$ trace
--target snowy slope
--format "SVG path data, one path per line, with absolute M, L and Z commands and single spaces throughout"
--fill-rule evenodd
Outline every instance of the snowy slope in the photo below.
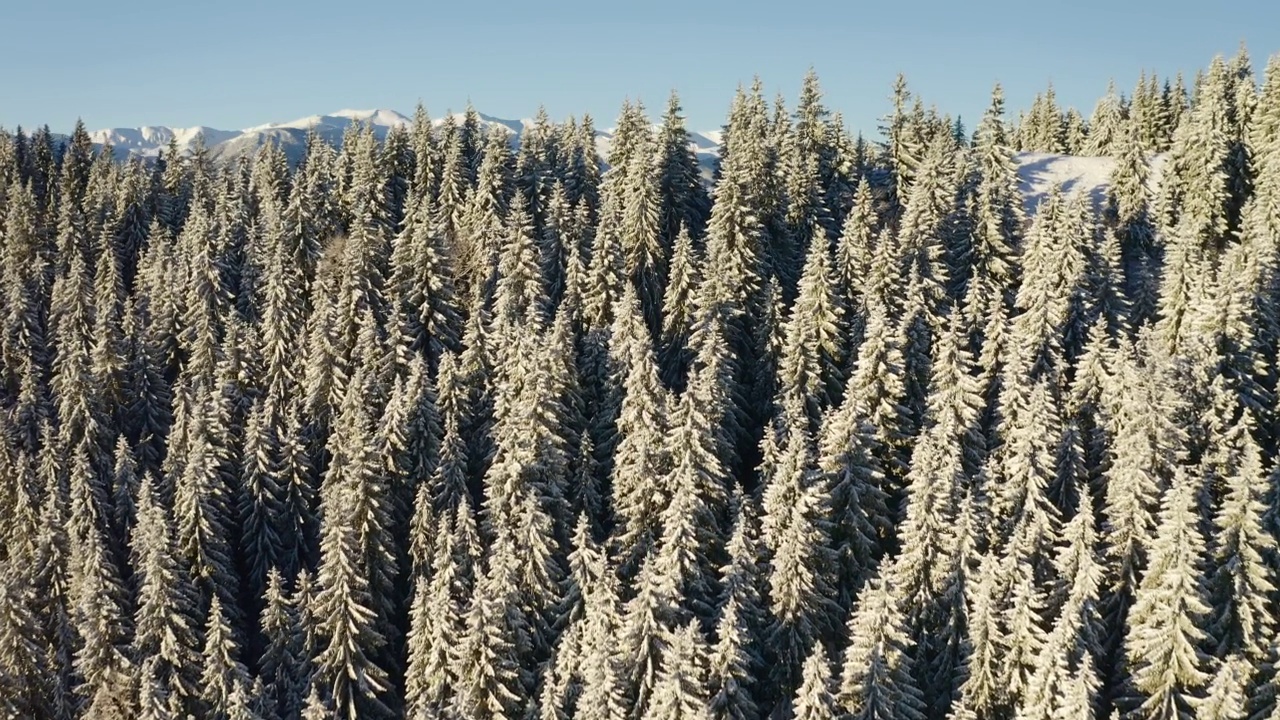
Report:
M 1020 187 L 1024 195 L 1026 208 L 1029 214 L 1033 214 L 1039 204 L 1055 185 L 1060 185 L 1067 194 L 1079 191 L 1088 194 L 1097 205 L 1104 201 L 1110 175 L 1115 166 L 1115 159 L 1108 157 L 1087 157 L 1034 153 L 1019 153 L 1015 158 L 1018 168 Z M 1165 156 L 1157 155 L 1152 160 L 1148 185 L 1154 191 L 1158 189 Z
M 1019 153 L 1016 158 L 1021 189 L 1024 195 L 1028 211 L 1033 211 L 1055 185 L 1061 185 L 1065 192 L 1083 191 L 1089 194 L 1096 203 L 1100 203 L 1104 198 L 1106 187 L 1115 162 L 1110 157 L 1082 157 L 1037 153 Z

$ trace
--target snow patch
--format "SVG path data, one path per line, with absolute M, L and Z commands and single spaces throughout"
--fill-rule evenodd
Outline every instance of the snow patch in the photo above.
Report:
M 1015 155 L 1020 186 L 1028 214 L 1033 214 L 1054 186 L 1060 185 L 1066 193 L 1083 192 L 1099 207 L 1104 202 L 1111 175 L 1117 163 L 1112 157 L 1091 157 L 1025 152 Z M 1153 194 L 1158 190 L 1166 155 L 1156 155 L 1151 158 L 1148 185 Z

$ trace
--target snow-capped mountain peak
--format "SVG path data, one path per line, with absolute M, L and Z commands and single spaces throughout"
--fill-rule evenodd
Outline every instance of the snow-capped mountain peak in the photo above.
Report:
M 227 159 L 254 152 L 259 147 L 269 142 L 278 144 L 292 160 L 299 159 L 307 133 L 313 131 L 329 142 L 339 145 L 346 130 L 353 123 L 367 124 L 381 140 L 393 128 L 410 126 L 413 121 L 411 116 L 388 108 L 360 109 L 347 108 L 324 114 L 312 115 L 285 122 L 274 122 L 236 130 L 224 130 L 203 126 L 188 128 L 174 128 L 162 126 L 145 126 L 133 128 L 109 128 L 91 132 L 90 137 L 97 145 L 111 145 L 118 156 L 156 157 L 174 141 L 180 152 L 190 152 L 201 138 L 215 159 Z M 509 120 L 477 113 L 482 128 L 501 127 L 518 137 L 534 120 Z M 465 119 L 465 113 L 452 113 L 453 120 L 459 124 Z M 432 119 L 434 126 L 439 127 L 447 121 L 443 116 Z
M 266 143 L 276 143 L 293 162 L 301 159 L 308 132 L 312 131 L 335 146 L 340 146 L 346 131 L 353 123 L 366 123 L 380 140 L 392 129 L 412 125 L 413 117 L 385 107 L 364 110 L 347 108 L 324 114 L 312 115 L 285 122 L 275 122 L 232 131 L 200 126 L 185 128 L 154 126 L 103 129 L 89 133 L 95 144 L 112 146 L 118 157 L 136 156 L 154 158 L 175 142 L 180 152 L 190 152 L 201 139 L 213 158 L 226 160 L 251 154 Z M 1017 159 L 1024 197 L 1029 210 L 1033 210 L 1051 186 L 1060 184 L 1069 189 L 1083 189 L 1099 199 L 1115 162 L 1110 158 L 1090 158 L 1020 153 Z M 703 170 L 704 177 L 709 178 L 721 145 L 721 130 L 690 133 L 690 146 Z M 496 126 L 510 132 L 516 143 L 524 130 L 536 124 L 536 119 L 510 120 L 477 113 L 482 132 Z M 607 157 L 613 140 L 614 127 L 596 130 L 596 147 L 602 158 Z M 451 119 L 460 126 L 467 114 L 458 112 L 432 118 L 432 125 L 439 128 Z

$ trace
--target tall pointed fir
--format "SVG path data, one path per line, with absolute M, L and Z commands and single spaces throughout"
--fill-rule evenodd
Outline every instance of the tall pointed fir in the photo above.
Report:
M 710 714 L 707 702 L 705 681 L 706 663 L 706 647 L 696 623 L 690 623 L 674 631 L 671 645 L 663 656 L 651 706 L 645 716 L 657 720 L 710 720 Z
M 489 568 L 477 582 L 465 618 L 465 630 L 455 650 L 452 662 L 457 669 L 456 690 L 451 711 L 464 720 L 493 720 L 512 716 L 528 699 L 530 669 L 521 660 L 528 647 L 527 627 L 517 609 L 514 558 L 510 547 L 496 548 L 490 555 Z
M 1268 482 L 1259 445 L 1242 428 L 1239 466 L 1224 477 L 1225 490 L 1213 516 L 1213 539 L 1209 555 L 1214 563 L 1209 574 L 1209 601 L 1212 606 L 1211 621 L 1207 628 L 1217 643 L 1215 656 L 1236 653 L 1255 660 L 1267 654 L 1276 623 L 1273 608 L 1269 600 L 1277 592 L 1273 561 L 1277 550 L 1275 537 L 1265 529 L 1266 501 Z
M 236 720 L 237 706 L 243 706 L 250 679 L 247 669 L 238 659 L 239 649 L 233 637 L 219 599 L 214 596 L 209 609 L 207 626 L 205 631 L 200 693 L 204 716 L 216 720 Z
M 993 92 L 990 105 L 976 131 L 973 150 L 977 167 L 977 181 L 969 200 L 969 212 L 973 218 L 973 232 L 957 275 L 957 280 L 963 280 L 966 311 L 971 322 L 981 328 L 1011 304 L 1016 280 L 1015 259 L 1019 250 L 1023 213 L 1016 171 L 1004 121 L 1004 97 L 1002 88 L 997 85 Z
M 1135 717 L 1169 720 L 1195 717 L 1203 688 L 1210 682 L 1205 645 L 1210 639 L 1203 626 L 1211 608 L 1207 605 L 1203 565 L 1206 548 L 1197 508 L 1197 496 L 1200 492 L 1194 477 L 1180 466 L 1162 499 L 1159 520 L 1148 568 L 1136 592 L 1125 641 L 1132 686 L 1136 694 L 1133 700 Z
M 85 450 L 80 448 L 72 459 L 70 471 L 70 494 L 71 574 L 69 580 L 73 604 L 71 618 L 79 642 L 74 649 L 75 669 L 80 680 L 76 690 L 83 700 L 83 711 L 89 717 L 127 717 L 133 683 L 134 664 L 128 654 L 128 639 L 131 629 L 128 620 L 129 598 L 117 561 L 109 547 L 99 503 L 95 500 L 90 486 L 92 470 Z
M 670 265 L 670 276 L 664 293 L 659 351 L 662 379 L 667 386 L 680 391 L 686 382 L 692 353 L 689 346 L 695 320 L 695 296 L 701 281 L 700 264 L 689 230 L 682 226 L 677 233 Z
M 1132 305 L 1133 324 L 1137 325 L 1152 321 L 1155 317 L 1158 294 L 1160 249 L 1156 241 L 1148 185 L 1150 168 L 1136 133 L 1127 127 L 1116 141 L 1116 162 L 1108 188 L 1104 217 L 1108 225 L 1108 231 L 1116 235 L 1124 262 L 1126 295 Z
M 703 183 L 698 159 L 690 144 L 690 138 L 677 94 L 673 91 L 669 97 L 662 125 L 657 134 L 657 154 L 656 171 L 659 175 L 660 219 L 661 246 L 670 252 L 682 227 L 695 237 L 701 238 L 712 204 Z
M 444 350 L 458 351 L 462 325 L 453 278 L 452 247 L 439 222 L 434 218 L 435 210 L 429 194 L 412 204 L 402 231 L 395 239 L 390 259 L 391 269 L 389 292 L 396 309 L 406 317 L 412 349 L 425 352 L 435 366 Z
M 503 233 L 503 221 L 510 198 L 512 157 L 506 129 L 495 125 L 489 132 L 483 143 L 483 159 L 478 167 L 476 183 L 467 196 L 460 237 L 467 240 L 459 245 L 459 264 L 457 270 L 463 295 L 473 303 L 479 298 L 487 298 L 492 291 L 492 282 L 499 248 Z
M 802 674 L 802 681 L 791 704 L 793 716 L 796 720 L 821 720 L 837 717 L 839 710 L 833 689 L 834 685 L 830 663 L 825 649 L 819 643 L 805 662 Z
M 258 678 L 263 684 L 260 702 L 263 714 L 268 717 L 280 717 L 292 720 L 299 717 L 302 710 L 307 683 L 304 660 L 301 656 L 304 648 L 304 630 L 300 625 L 300 613 L 294 598 L 288 594 L 282 574 L 274 568 L 268 573 L 261 617 L 261 629 L 264 640 L 264 649 L 259 664 Z
M 721 393 L 724 377 L 714 358 L 699 358 L 708 364 L 698 368 L 690 386 L 676 403 L 669 442 L 671 470 L 666 482 L 671 498 L 661 512 L 661 535 L 657 559 L 659 571 L 672 577 L 685 610 L 706 622 L 713 616 L 716 557 L 723 544 L 719 531 L 727 500 L 724 490 L 728 477 L 719 455 L 723 445 L 721 426 L 726 403 Z
M 387 529 L 390 518 L 385 478 L 373 457 L 372 424 L 365 403 L 370 391 L 363 367 L 353 379 L 329 445 L 331 460 L 321 493 L 322 522 L 318 586 L 314 611 L 323 644 L 316 659 L 316 683 L 341 716 L 379 717 L 391 713 L 396 701 L 389 695 L 387 644 L 392 641 L 391 595 L 396 569 Z
M 638 299 L 629 286 L 621 303 L 610 341 L 610 356 L 619 382 L 624 393 L 617 420 L 618 440 L 612 477 L 613 509 L 621 525 L 617 537 L 623 568 L 633 573 L 636 564 L 654 544 L 660 523 L 660 511 L 669 500 L 669 490 L 660 479 L 665 476 L 668 463 L 667 443 L 663 439 L 667 425 L 668 394 L 658 378 L 650 336 L 643 322 Z
M 780 390 L 783 396 L 778 403 L 786 414 L 797 413 L 807 421 L 810 431 L 814 429 L 823 411 L 835 404 L 843 385 L 845 350 L 841 329 L 844 310 L 839 300 L 831 267 L 830 246 L 823 234 L 811 244 L 799 282 L 798 294 L 785 327 L 785 343 L 779 369 Z
M 803 426 L 793 423 L 789 427 L 766 431 L 762 540 L 769 557 L 768 583 L 769 605 L 773 618 L 765 638 L 773 665 L 771 672 L 772 688 L 783 697 L 791 696 L 799 682 L 799 671 L 815 643 L 826 637 L 838 623 L 834 590 L 835 570 L 830 541 L 830 498 L 825 479 L 813 466 L 812 438 Z
M 729 560 L 721 570 L 722 594 L 715 631 L 716 640 L 710 652 L 709 679 L 712 715 L 719 720 L 746 720 L 759 716 L 760 709 L 755 697 L 765 687 L 758 681 L 765 667 L 761 644 L 765 614 L 762 569 L 758 561 L 763 551 L 759 540 L 755 504 L 736 487 L 730 501 L 731 532 L 725 550 Z
M 863 591 L 849 621 L 850 645 L 844 658 L 837 699 L 840 709 L 851 717 L 869 720 L 888 718 L 920 719 L 925 717 L 925 701 L 912 673 L 912 649 L 902 613 L 891 592 L 881 580 L 873 580 Z
M 1217 257 L 1223 248 L 1229 231 L 1233 230 L 1230 210 L 1232 194 L 1228 161 L 1232 142 L 1228 126 L 1229 100 L 1227 96 L 1227 71 L 1220 58 L 1215 61 L 1200 99 L 1177 134 L 1163 173 L 1158 224 L 1167 236 L 1164 267 L 1159 290 L 1159 319 L 1156 326 L 1167 351 L 1174 355 L 1182 349 L 1189 333 L 1187 318 L 1205 298 L 1206 287 L 1213 276 Z
M 135 657 L 141 658 L 142 668 L 153 687 L 163 693 L 167 707 L 179 712 L 195 713 L 200 685 L 196 671 L 200 668 L 197 616 L 199 598 L 184 567 L 178 562 L 169 513 L 156 497 L 156 483 L 152 477 L 142 481 L 138 505 L 138 524 L 131 539 L 135 578 L 140 579 L 132 651 Z M 141 686 L 140 691 L 144 697 L 149 689 Z

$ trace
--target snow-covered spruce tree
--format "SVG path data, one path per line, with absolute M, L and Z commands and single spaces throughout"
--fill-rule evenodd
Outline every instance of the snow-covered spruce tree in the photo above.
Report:
M 458 284 L 463 296 L 472 304 L 492 293 L 493 276 L 497 266 L 496 260 L 503 233 L 503 221 L 511 193 L 512 158 L 507 129 L 495 125 L 483 140 L 483 159 L 478 166 L 475 184 L 467 195 L 465 209 L 459 233 L 458 260 Z
M 1055 92 L 1051 82 L 1045 93 L 1037 95 L 1029 114 L 1021 130 L 1022 150 L 1043 153 L 1060 154 L 1065 151 L 1065 136 L 1062 113 L 1057 104 Z
M 840 330 L 844 309 L 840 303 L 831 269 L 830 244 L 823 234 L 810 245 L 799 283 L 797 296 L 784 329 L 786 339 L 779 365 L 780 398 L 777 403 L 787 415 L 798 413 L 808 424 L 808 428 L 812 431 L 825 410 L 835 404 L 844 381 L 845 349 Z
M 898 607 L 892 591 L 885 586 L 883 579 L 873 579 L 864 588 L 850 617 L 848 631 L 850 643 L 844 658 L 837 697 L 839 708 L 851 717 L 872 720 L 883 718 L 903 718 L 910 720 L 925 718 L 926 703 L 913 675 L 912 647 L 902 610 Z
M 657 155 L 656 170 L 659 180 L 659 194 L 661 246 L 669 254 L 682 227 L 694 237 L 702 238 L 712 202 L 703 184 L 698 159 L 690 145 L 690 141 L 678 96 L 673 91 L 669 97 L 661 128 L 657 131 Z
M 575 574 L 584 593 L 581 621 L 566 630 L 557 648 L 556 669 L 572 668 L 570 689 L 574 717 L 586 719 L 617 720 L 630 716 L 625 694 L 627 688 L 623 663 L 624 655 L 618 652 L 622 619 L 619 603 L 619 587 L 612 563 L 586 536 L 584 523 L 579 523 L 580 530 L 574 553 Z M 549 703 L 544 700 L 542 707 L 545 717 L 558 717 L 559 700 Z M 553 687 L 549 681 L 543 689 Z
M 1158 225 L 1167 237 L 1164 264 L 1159 293 L 1159 320 L 1156 325 L 1169 353 L 1178 354 L 1189 331 L 1185 326 L 1187 317 L 1205 297 L 1206 287 L 1214 277 L 1217 257 L 1233 229 L 1231 211 L 1232 188 L 1228 160 L 1231 150 L 1227 70 L 1219 59 L 1206 82 L 1203 95 L 1178 133 L 1164 170 L 1159 205 Z
M 851 355 L 860 341 L 857 323 L 864 307 L 863 301 L 864 279 L 869 273 L 874 249 L 877 219 L 869 182 L 858 183 L 851 208 L 844 220 L 839 237 L 835 240 L 834 261 L 833 265 L 841 293 L 842 303 L 846 309 L 850 337 L 848 342 Z
M 816 150 L 805 150 L 798 147 L 801 140 L 791 133 L 779 141 L 786 177 L 787 206 L 783 220 L 783 231 L 788 237 L 786 248 L 779 251 L 778 265 L 786 270 L 780 279 L 788 294 L 798 279 L 805 257 L 815 246 L 829 252 L 830 241 L 829 236 L 832 231 L 831 213 L 827 209 L 824 189 L 820 177 L 820 159 Z
M 130 540 L 135 578 L 139 584 L 134 622 L 135 632 L 131 648 L 133 656 L 144 659 L 150 682 L 162 689 L 170 707 L 180 708 L 187 712 L 195 712 L 199 691 L 199 638 L 198 619 L 199 599 L 184 566 L 179 563 L 169 514 L 156 496 L 156 482 L 152 477 L 142 481 L 138 502 L 138 523 Z
M 452 712 L 466 720 L 486 720 L 509 717 L 528 702 L 531 667 L 526 666 L 524 660 L 528 651 L 528 629 L 518 608 L 513 548 L 497 547 L 490 553 L 488 570 L 477 580 L 465 617 L 465 629 L 453 651 L 451 662 L 457 673 L 456 688 L 452 701 Z
M 791 704 L 792 716 L 798 720 L 819 720 L 836 717 L 839 712 L 834 691 L 834 683 L 830 664 L 824 647 L 819 643 L 805 662 L 802 674 L 802 681 Z
M 928 146 L 920 165 L 920 176 L 905 199 L 906 203 L 897 238 L 896 259 L 906 277 L 917 279 L 921 303 L 926 313 L 929 325 L 933 327 L 944 313 L 948 300 L 947 293 L 950 283 L 948 266 L 956 264 L 957 258 L 950 257 L 954 242 L 958 174 L 956 170 L 957 152 L 954 139 L 945 134 L 938 134 Z
M 204 639 L 202 670 L 200 682 L 200 700 L 202 708 L 202 716 L 217 720 L 233 720 L 235 705 L 243 705 L 243 696 L 250 681 L 248 671 L 238 658 L 239 649 L 233 637 L 219 599 L 215 596 L 211 601 Z
M 842 606 L 847 607 L 850 599 L 882 552 L 892 524 L 884 484 L 884 477 L 877 454 L 878 442 L 874 436 L 874 429 L 865 419 L 853 395 L 848 395 L 838 408 L 826 414 L 817 441 L 817 465 L 830 489 L 833 539 L 839 570 L 839 586 Z
M 783 297 L 789 301 L 793 297 L 805 247 L 796 245 L 789 230 L 788 209 L 794 200 L 788 194 L 786 164 L 793 135 L 792 116 L 786 106 L 785 98 L 778 93 L 772 107 L 772 114 L 765 122 L 765 134 L 760 159 L 762 163 L 755 171 L 754 182 L 759 194 L 761 220 L 763 224 L 762 247 L 768 278 L 780 288 Z M 750 101 L 763 118 L 768 112 L 763 96 L 763 83 L 759 77 L 753 79 Z
M 317 648 L 315 676 L 312 681 L 342 716 L 380 717 L 391 713 L 394 699 L 386 697 L 389 687 L 385 655 L 390 626 L 388 593 L 396 570 L 385 529 L 389 518 L 385 482 L 371 456 L 373 430 L 364 404 L 366 383 L 362 369 L 353 382 L 330 444 L 331 461 L 320 496 L 322 517 L 318 589 L 312 609 L 322 647 Z
M 663 315 L 659 349 L 662 379 L 667 386 L 677 390 L 682 390 L 686 381 L 692 354 L 689 345 L 696 317 L 695 294 L 701 283 L 700 264 L 689 230 L 682 225 L 675 237 L 668 280 L 663 299 Z
M 959 689 L 960 694 L 947 717 L 954 719 L 997 716 L 1008 711 L 1006 691 L 1000 681 L 999 673 L 1001 658 L 999 644 L 1003 636 L 997 604 L 999 559 L 989 553 L 980 553 L 973 577 L 969 578 L 964 589 L 968 608 L 966 619 L 968 639 L 963 681 Z
M 1105 568 L 1098 553 L 1092 494 L 1086 490 L 1081 492 L 1076 513 L 1063 532 L 1066 543 L 1059 551 L 1055 563 L 1062 579 L 1060 611 L 1042 646 L 1025 693 L 1016 710 L 1016 717 L 1028 720 L 1092 714 L 1098 705 L 1100 686 L 1095 660 L 1101 649 L 1099 602 Z M 1050 598 L 1056 605 L 1059 598 Z
M 981 497 L 983 478 L 978 472 L 985 451 L 977 434 L 979 409 L 971 361 L 964 349 L 952 315 L 950 328 L 941 336 L 929 400 L 928 423 L 917 442 L 905 484 L 904 508 L 896 529 L 885 522 L 881 544 L 899 548 L 897 554 L 883 561 L 880 570 L 917 639 L 917 673 L 933 712 L 945 711 L 958 684 L 957 665 L 962 659 L 965 578 L 970 563 L 973 503 L 968 496 Z
M 1248 716 L 1247 694 L 1255 669 L 1247 660 L 1239 656 L 1231 655 L 1222 659 L 1206 691 L 1205 699 L 1196 707 L 1196 717 L 1205 720 L 1242 720 Z
M 462 328 L 462 322 L 454 280 L 452 249 L 429 195 L 413 204 L 400 235 L 395 238 L 391 255 L 388 288 L 391 305 L 407 317 L 410 348 L 427 354 L 434 366 L 444 351 L 458 351 Z
M 90 488 L 92 471 L 82 442 L 75 451 L 70 470 L 70 574 L 71 622 L 79 641 L 74 647 L 74 666 L 80 682 L 75 689 L 83 701 L 83 712 L 90 717 L 122 717 L 128 714 L 133 683 L 134 664 L 128 653 L 130 600 L 118 564 L 109 547 L 98 505 Z
M 687 612 L 705 622 L 711 619 L 715 602 L 716 558 L 724 544 L 721 529 L 727 502 L 725 494 L 728 474 L 719 456 L 724 444 L 721 427 L 728 402 L 723 396 L 724 377 L 714 358 L 701 358 L 688 388 L 676 403 L 669 443 L 671 471 L 665 483 L 670 493 L 669 502 L 661 510 L 661 529 L 657 560 L 659 571 L 670 576 L 675 583 L 681 604 Z
M 706 644 L 696 623 L 689 623 L 675 630 L 670 645 L 663 654 L 658 676 L 648 711 L 643 717 L 659 720 L 710 720 L 706 684 Z
M 978 178 L 970 196 L 968 212 L 972 217 L 973 229 L 966 256 L 956 274 L 957 281 L 963 283 L 966 312 L 971 322 L 980 327 L 1012 304 L 1015 285 L 1015 260 L 1020 248 L 1023 223 L 1023 212 L 1016 171 L 1005 125 L 1003 90 L 997 85 L 992 95 L 991 103 L 976 131 L 973 152 Z
M 768 469 L 763 473 L 762 542 L 768 553 L 768 597 L 772 618 L 764 640 L 773 664 L 770 675 L 772 686 L 780 697 L 791 697 L 800 680 L 799 671 L 814 645 L 830 634 L 838 622 L 834 589 L 835 565 L 830 539 L 831 525 L 829 489 L 824 477 L 813 466 L 813 440 L 804 427 L 793 422 L 790 426 L 766 430 L 766 443 L 765 456 Z
M 866 321 L 866 340 L 860 349 L 855 366 L 845 387 L 843 405 L 850 406 L 846 411 L 858 414 L 868 423 L 875 444 L 873 450 L 885 476 L 885 490 L 889 495 L 892 509 L 900 492 L 907 467 L 908 448 L 915 430 L 909 411 L 905 404 L 905 388 L 903 382 L 903 338 L 901 332 L 894 328 L 882 305 L 873 305 Z
M 287 518 L 283 500 L 284 489 L 280 482 L 280 451 L 278 438 L 274 433 L 276 429 L 268 413 L 274 413 L 274 409 L 255 402 L 254 408 L 250 411 L 244 437 L 240 495 L 237 509 L 243 533 L 241 544 L 249 566 L 246 581 L 249 592 L 255 597 L 260 596 L 266 587 L 266 577 L 269 570 L 279 566 L 284 558 L 283 544 L 289 541 L 281 534 L 276 518 Z
M 561 602 L 556 609 L 553 624 L 560 632 L 541 678 L 538 693 L 538 704 L 544 717 L 565 718 L 571 711 L 582 689 L 584 645 L 590 640 L 586 635 L 588 596 L 597 591 L 607 572 L 605 556 L 591 534 L 589 520 L 580 512 L 573 534 L 567 560 L 568 571 L 565 577 Z
M 559 597 L 563 576 L 561 542 L 568 530 L 556 527 L 556 520 L 566 518 L 563 483 L 568 463 L 556 418 L 559 399 L 545 369 L 554 366 L 536 339 L 513 343 L 519 351 L 498 373 L 502 380 L 497 400 L 496 453 L 484 480 L 483 531 L 485 538 L 511 557 L 505 559 L 513 576 L 505 581 L 514 583 L 511 611 L 521 615 L 533 654 L 525 663 L 542 662 L 549 651 L 553 636 L 549 623 Z
M 1149 164 L 1137 135 L 1129 127 L 1119 136 L 1115 149 L 1117 163 L 1111 174 L 1104 214 L 1108 232 L 1114 233 L 1119 243 L 1124 265 L 1126 295 L 1132 306 L 1133 325 L 1139 325 L 1151 322 L 1155 317 L 1158 294 L 1160 249 L 1155 236 L 1148 183 L 1150 171 Z
M 1083 115 L 1074 107 L 1069 107 L 1064 115 L 1064 149 L 1066 154 L 1077 156 L 1084 155 L 1089 142 L 1088 131 Z
M 707 229 L 704 267 L 717 269 L 715 273 L 704 273 L 696 302 L 701 313 L 713 312 L 722 315 L 728 346 L 735 363 L 735 377 L 730 392 L 738 405 L 736 413 L 744 417 L 760 415 L 751 405 L 747 391 L 756 383 L 752 373 L 762 350 L 757 343 L 754 319 L 761 317 L 765 307 L 765 287 L 771 271 L 765 235 L 763 190 L 767 161 L 767 122 L 763 99 L 739 91 L 730 114 L 728 152 L 721 161 L 721 179 L 716 185 L 714 202 Z M 736 439 L 739 452 L 749 456 L 757 439 L 746 435 Z
M 730 499 L 731 532 L 726 546 L 727 564 L 721 568 L 722 593 L 715 633 L 715 641 L 710 651 L 709 684 L 712 692 L 711 705 L 713 716 L 719 720 L 746 720 L 757 717 L 761 710 L 755 698 L 761 689 L 756 679 L 765 667 L 760 644 L 766 610 L 763 604 L 763 579 L 758 560 L 762 552 L 758 532 L 755 505 L 736 488 Z
M 668 423 L 666 409 L 670 403 L 668 393 L 659 381 L 650 336 L 643 322 L 635 293 L 627 287 L 610 338 L 610 356 L 624 393 L 617 421 L 618 442 L 612 476 L 612 508 L 621 523 L 621 531 L 616 533 L 623 570 L 631 571 L 654 543 L 661 522 L 660 515 L 669 498 L 669 490 L 662 481 L 669 463 L 667 444 L 663 438 Z
M 998 474 L 991 479 L 993 534 L 1002 549 L 1017 565 L 1031 565 L 1037 582 L 1045 580 L 1052 547 L 1057 543 L 1060 526 L 1060 511 L 1053 502 L 1049 489 L 1056 481 L 1056 450 L 1063 429 L 1049 383 L 1042 378 L 1028 388 L 1006 431 L 1004 448 L 995 456 L 1002 460 L 996 470 Z
M 432 717 L 445 712 L 452 700 L 458 680 L 458 669 L 450 663 L 464 632 L 464 612 L 474 584 L 475 556 L 479 549 L 470 545 L 474 536 L 467 531 L 473 521 L 469 501 L 464 499 L 452 516 L 443 516 L 438 526 L 441 540 L 436 546 L 430 578 L 423 598 L 422 577 L 415 587 L 415 597 L 410 609 L 409 660 L 406 675 L 406 715 L 411 718 Z
M 304 634 L 295 600 L 286 590 L 282 574 L 274 567 L 268 574 L 260 623 L 265 645 L 259 664 L 258 680 L 264 682 L 260 699 L 263 715 L 269 717 L 298 718 L 303 708 L 308 678 L 304 677 L 305 662 L 301 655 L 304 649 Z
M 1113 396 L 1107 400 L 1104 416 L 1107 434 L 1114 439 L 1108 450 L 1108 466 L 1104 472 L 1103 521 L 1105 550 L 1110 568 L 1106 606 L 1108 638 L 1106 642 L 1107 652 L 1120 662 L 1121 644 L 1128 624 L 1126 620 L 1156 536 L 1158 507 L 1161 495 L 1174 479 L 1178 466 L 1185 458 L 1186 431 L 1172 419 L 1178 409 L 1168 388 L 1168 370 L 1145 356 L 1154 338 L 1147 332 L 1137 349 L 1128 343 L 1122 344 L 1110 356 Z
M 887 141 L 884 146 L 885 160 L 891 174 L 888 183 L 890 192 L 889 199 L 889 215 L 895 218 L 899 215 L 912 184 L 918 175 L 918 166 L 924 155 L 929 139 L 925 134 L 923 106 L 919 98 L 913 98 L 904 75 L 900 74 L 895 79 L 891 98 L 894 105 L 891 113 L 882 120 L 881 131 Z
M 1217 642 L 1215 656 L 1240 653 L 1246 661 L 1255 662 L 1268 653 L 1276 622 L 1273 607 L 1268 600 L 1276 591 L 1275 571 L 1272 559 L 1277 551 L 1274 536 L 1265 529 L 1266 499 L 1268 492 L 1268 475 L 1264 469 L 1261 450 L 1247 430 L 1240 428 L 1239 464 L 1220 479 L 1226 487 L 1213 518 L 1213 540 L 1210 546 L 1211 569 L 1208 580 L 1212 622 L 1206 628 Z
M 52 675 L 48 669 L 45 644 L 38 617 L 35 612 L 36 605 L 35 590 L 23 575 L 28 571 L 17 564 L 28 559 L 10 557 L 0 568 L 0 635 L 0 697 L 0 709 L 10 717 L 48 718 L 54 716 Z
M 463 386 L 457 355 L 446 352 L 440 358 L 435 383 L 437 413 L 442 429 L 439 455 L 431 478 L 419 478 L 423 483 L 420 488 L 426 487 L 435 512 L 445 515 L 452 514 L 468 492 L 468 461 L 469 449 L 463 433 L 468 407 L 467 389 Z M 416 512 L 424 511 L 420 505 Z
M 383 531 L 391 537 L 389 548 L 397 570 L 390 601 L 392 617 L 401 616 L 409 590 L 405 570 L 411 568 L 411 538 L 415 499 L 425 500 L 424 511 L 430 513 L 433 509 L 428 495 L 429 486 L 422 480 L 434 474 L 440 455 L 441 431 L 433 389 L 428 377 L 427 362 L 421 355 L 413 355 L 407 369 L 408 377 L 397 377 L 392 386 L 391 394 L 375 434 L 374 441 L 386 488 L 387 524 Z
M 1125 645 L 1131 686 L 1135 692 L 1133 713 L 1138 717 L 1166 720 L 1195 717 L 1203 689 L 1210 681 L 1205 644 L 1211 640 L 1203 627 L 1211 608 L 1207 605 L 1204 572 L 1205 542 L 1197 510 L 1197 497 L 1200 492 L 1195 477 L 1179 466 L 1169 487 L 1162 498 L 1159 522 L 1151 549 L 1149 565 L 1135 594 L 1134 604 L 1129 614 Z
M 658 571 L 656 553 L 650 552 L 643 560 L 632 584 L 633 597 L 623 604 L 621 623 L 618 630 L 619 668 L 627 701 L 634 714 L 641 716 L 650 709 L 658 679 L 660 660 L 670 647 L 673 632 L 678 625 L 676 614 L 676 590 L 670 579 Z
M 551 213 L 551 196 L 554 185 L 552 174 L 560 151 L 557 134 L 544 107 L 539 106 L 531 125 L 521 133 L 513 170 L 513 184 L 526 201 L 535 234 L 541 235 L 548 223 Z
M 1081 201 L 1078 194 L 1067 200 L 1056 186 L 1041 206 L 1026 237 L 1022 262 L 1021 284 L 1016 294 L 1014 306 L 1018 314 L 1013 317 L 1011 329 L 1016 343 L 1019 367 L 1008 366 L 1008 372 L 1024 373 L 1031 378 L 1047 377 L 1055 388 L 1062 388 L 1071 362 L 1083 337 L 1079 327 L 1081 299 L 1088 269 L 1088 252 L 1092 247 L 1090 227 L 1082 227 L 1076 221 Z M 1004 386 L 1008 390 L 1012 383 L 1005 381 Z
M 828 236 L 838 233 L 838 210 L 829 202 L 841 195 L 833 186 L 839 185 L 839 144 L 843 130 L 822 101 L 823 93 L 815 70 L 810 67 L 803 80 L 794 119 L 790 148 L 794 155 L 789 166 L 793 169 L 803 168 L 812 161 L 819 194 L 823 200 L 818 218 Z M 789 193 L 793 199 L 799 194 L 790 188 Z M 812 206 L 811 212 L 819 207 Z

